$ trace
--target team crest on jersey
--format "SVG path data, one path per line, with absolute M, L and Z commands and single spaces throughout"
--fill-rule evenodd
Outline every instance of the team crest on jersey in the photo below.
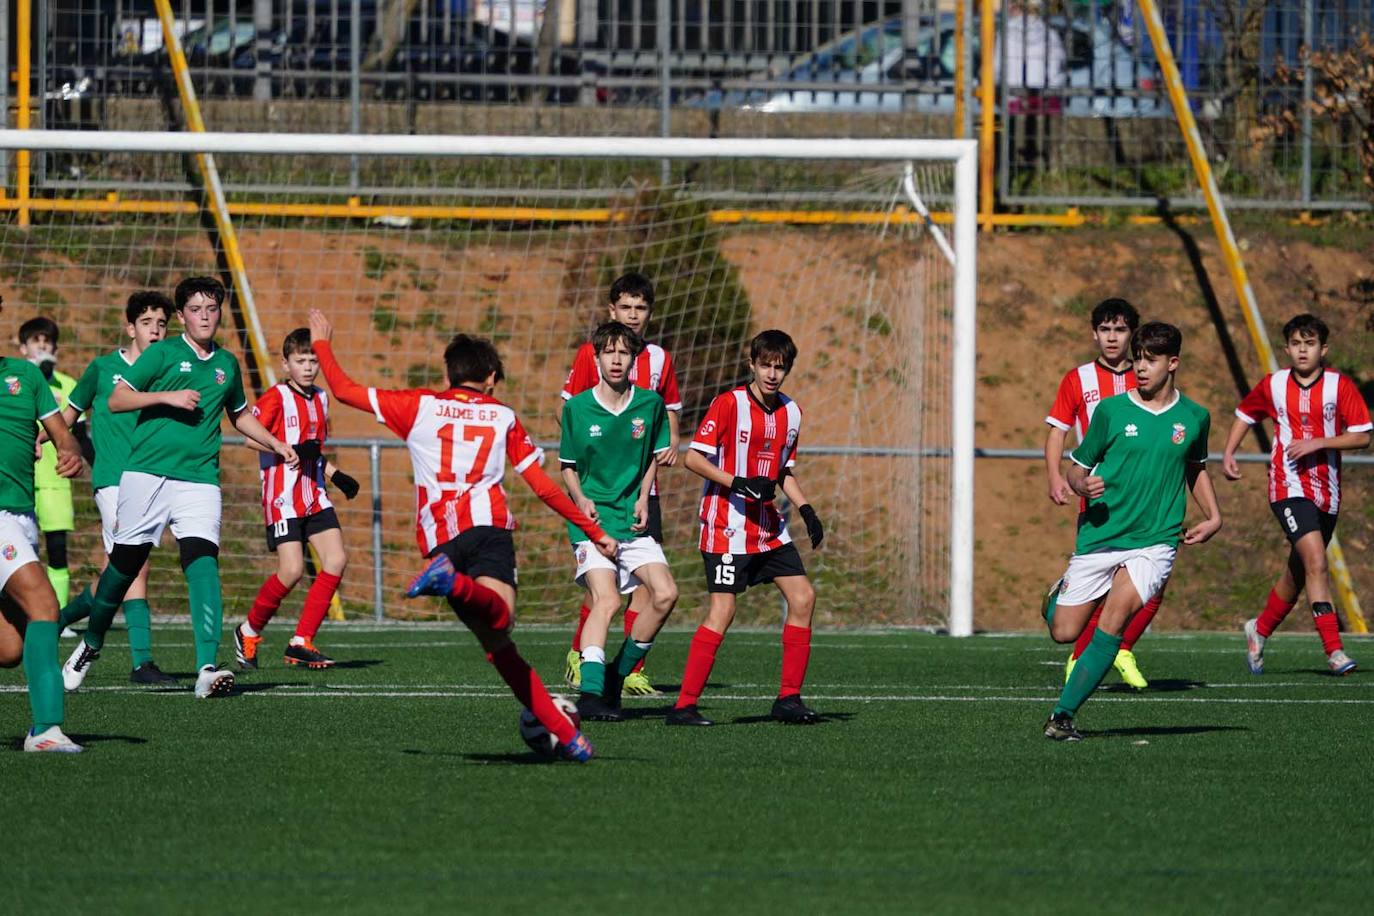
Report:
M 16 396 L 22 392 L 22 384 L 19 378 L 15 376 L 9 376 L 5 378 L 6 388 L 9 394 Z
M 631 433 L 632 439 L 638 440 L 644 437 L 646 430 L 645 422 L 642 418 L 636 417 L 631 420 Z
M 1177 445 L 1183 443 L 1186 435 L 1186 428 L 1184 424 L 1180 423 L 1175 423 L 1172 427 L 1171 441 Z
M 725 528 L 723 534 L 728 538 L 732 538 L 736 535 L 736 530 L 732 528 Z
M 13 544 L 6 544 L 0 549 L 0 553 L 6 561 L 13 561 L 17 556 L 17 550 Z
M 179 365 L 179 372 L 184 373 L 190 373 L 192 369 L 190 361 L 181 361 Z
M 795 445 L 797 438 L 797 429 L 789 429 L 786 436 L 786 447 L 791 448 Z
M 602 436 L 602 427 L 598 424 L 591 424 L 588 429 L 588 433 L 589 437 L 597 438 Z
M 1127 437 L 1138 437 L 1138 427 L 1134 424 L 1127 424 L 1124 429 L 1124 435 Z
M 1333 403 L 1324 404 L 1323 411 L 1323 420 L 1329 423 L 1334 420 L 1336 415 L 1336 405 Z
M 225 383 L 227 377 L 225 371 L 221 368 L 216 368 L 214 371 L 214 377 L 217 384 L 221 385 Z

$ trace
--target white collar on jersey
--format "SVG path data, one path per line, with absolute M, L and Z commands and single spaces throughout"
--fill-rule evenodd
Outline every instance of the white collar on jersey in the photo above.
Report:
M 1181 397 L 1181 392 L 1175 389 L 1173 398 L 1169 403 L 1157 409 L 1153 408 L 1142 401 L 1139 396 L 1136 389 L 1132 389 L 1127 393 L 1130 401 L 1138 407 L 1154 415 L 1161 415 L 1176 405 Z
M 218 348 L 217 342 L 212 340 L 209 348 L 204 356 L 201 356 L 198 351 L 198 347 L 189 337 L 184 331 L 181 337 L 186 344 L 196 355 L 199 361 L 205 361 L 212 357 Z
M 134 365 L 134 360 L 129 359 L 128 349 L 121 347 L 116 349 L 116 351 L 123 361 L 130 366 Z
M 629 387 L 625 401 L 618 409 L 606 404 L 600 397 L 596 387 L 592 387 L 592 396 L 601 407 L 609 413 L 617 417 L 630 407 L 635 397 L 635 387 L 632 383 Z

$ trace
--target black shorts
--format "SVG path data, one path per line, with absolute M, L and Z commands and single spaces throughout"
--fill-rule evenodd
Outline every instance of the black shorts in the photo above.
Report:
M 1324 544 L 1329 544 L 1337 524 L 1338 515 L 1320 511 L 1312 501 L 1305 498 L 1290 498 L 1269 504 L 1289 541 L 1294 544 L 1302 537 L 1311 532 L 1320 531 Z
M 649 497 L 648 506 L 648 525 L 644 534 L 654 539 L 658 544 L 662 545 L 663 541 L 662 516 L 661 507 L 659 496 L 655 494 Z
M 802 560 L 795 544 L 789 543 L 776 549 L 762 553 L 744 554 L 715 554 L 702 552 L 708 589 L 709 593 L 726 593 L 741 594 L 750 586 L 772 582 L 776 577 L 806 576 Z
M 307 543 L 310 537 L 321 532 L 341 528 L 334 507 L 329 507 L 307 516 L 284 519 L 266 527 L 266 538 L 269 551 L 276 552 L 279 544 L 286 543 Z
M 517 584 L 516 559 L 512 531 L 492 526 L 477 526 L 461 533 L 455 538 L 440 545 L 428 555 L 432 557 L 440 553 L 446 554 L 458 571 L 474 579 L 485 576 L 506 583 L 514 588 Z

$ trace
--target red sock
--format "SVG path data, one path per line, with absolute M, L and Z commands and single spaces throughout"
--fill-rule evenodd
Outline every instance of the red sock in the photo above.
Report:
M 590 614 L 590 608 L 584 600 L 579 611 L 579 619 L 573 637 L 571 648 L 580 652 L 582 647 L 581 642 L 583 631 Z
M 811 647 L 811 628 L 784 624 L 782 635 L 782 655 L 781 684 L 778 696 L 783 697 L 800 694 L 808 665 Z
M 1275 591 L 1271 590 L 1264 609 L 1257 620 L 1257 632 L 1263 637 L 1267 638 L 1275 631 L 1295 605 L 1296 601 L 1288 602 L 1278 597 Z
M 268 576 L 261 587 L 253 603 L 248 616 L 249 626 L 254 630 L 260 632 L 266 627 L 284 599 L 291 592 L 291 587 L 284 585 L 275 573 Z
M 717 633 L 703 625 L 696 630 L 691 642 L 679 696 L 675 705 L 680 708 L 695 704 L 704 690 L 714 663 L 717 651 L 723 639 L 723 634 Z
M 319 571 L 305 598 L 301 615 L 295 632 L 296 636 L 312 641 L 319 629 L 341 580 L 341 576 Z
M 624 615 L 624 634 L 627 638 L 631 637 L 633 625 L 640 613 L 633 609 L 627 609 Z M 644 660 L 642 657 L 634 666 L 631 673 L 637 673 L 643 670 L 644 664 Z
M 1095 607 L 1082 632 L 1075 643 L 1071 658 L 1077 660 L 1087 648 L 1097 630 L 1099 620 L 1105 600 Z
M 511 628 L 511 616 L 509 607 L 501 596 L 491 589 L 478 583 L 472 578 L 462 574 L 456 574 L 450 601 L 461 618 L 464 611 L 474 611 L 495 630 L 505 630 Z
M 521 704 L 531 712 L 550 733 L 554 734 L 560 743 L 565 744 L 572 742 L 576 730 L 571 721 L 554 704 L 540 676 L 520 655 L 514 644 L 510 644 L 488 657 Z
M 1131 618 L 1123 632 L 1120 650 L 1125 651 L 1131 651 L 1134 645 L 1147 629 L 1157 613 L 1162 602 L 1163 593 L 1161 592 L 1155 595 L 1144 607 Z
M 1321 640 L 1324 652 L 1328 655 L 1343 648 L 1342 642 L 1340 637 L 1338 620 L 1332 604 L 1328 602 L 1313 602 L 1312 607 L 1313 621 Z

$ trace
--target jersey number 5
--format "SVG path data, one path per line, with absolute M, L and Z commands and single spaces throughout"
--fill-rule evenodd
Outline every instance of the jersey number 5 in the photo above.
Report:
M 465 442 L 479 442 L 475 459 L 464 480 L 465 484 L 472 485 L 481 479 L 496 437 L 496 431 L 493 427 L 479 426 L 464 426 L 462 438 Z M 456 483 L 457 476 L 453 468 L 454 450 L 454 432 L 456 424 L 446 424 L 437 431 L 441 444 L 440 466 L 437 477 L 438 483 Z

